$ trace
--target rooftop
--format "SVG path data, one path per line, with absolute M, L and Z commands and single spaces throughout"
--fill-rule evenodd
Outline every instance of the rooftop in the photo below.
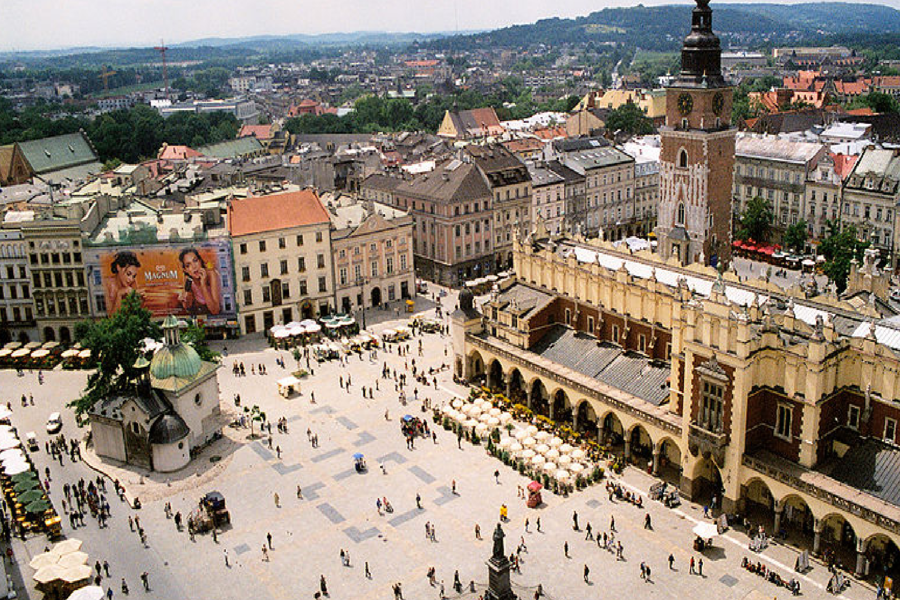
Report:
M 231 202 L 228 208 L 228 226 L 230 234 L 235 237 L 330 222 L 328 213 L 313 189 L 306 189 L 301 191 L 276 194 L 266 196 L 252 197 Z
M 822 144 L 794 141 L 768 135 L 738 134 L 736 140 L 735 154 L 740 157 L 766 159 L 801 164 L 805 164 L 815 159 L 826 148 Z

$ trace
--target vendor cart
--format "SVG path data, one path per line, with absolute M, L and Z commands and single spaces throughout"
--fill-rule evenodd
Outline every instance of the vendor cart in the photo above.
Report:
M 277 385 L 279 394 L 286 399 L 291 397 L 295 394 L 299 394 L 301 381 L 293 375 L 288 377 L 278 380 Z
M 542 486 L 539 482 L 533 480 L 527 485 L 528 495 L 526 505 L 530 508 L 537 508 L 542 502 L 542 498 L 541 494 Z
M 354 466 L 355 470 L 359 473 L 363 473 L 367 471 L 367 466 L 364 457 L 363 453 L 355 453 L 353 456 L 354 462 Z

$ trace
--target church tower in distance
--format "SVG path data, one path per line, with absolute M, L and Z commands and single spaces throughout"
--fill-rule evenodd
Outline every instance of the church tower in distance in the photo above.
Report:
M 658 251 L 665 260 L 674 255 L 684 264 L 695 262 L 714 265 L 731 262 L 732 192 L 736 129 L 730 125 L 733 90 L 722 77 L 720 40 L 712 31 L 712 13 L 707 0 L 696 0 L 697 6 L 693 9 L 691 31 L 683 43 L 680 74 L 666 92 L 666 125 L 661 128 L 660 181 L 660 198 L 657 233 Z

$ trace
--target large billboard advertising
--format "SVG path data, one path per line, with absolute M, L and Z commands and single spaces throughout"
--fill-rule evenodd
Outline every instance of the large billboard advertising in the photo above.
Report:
M 97 296 L 101 287 L 107 314 L 113 314 L 121 305 L 123 298 L 134 291 L 142 298 L 142 305 L 156 317 L 172 315 L 180 317 L 197 317 L 204 321 L 221 321 L 235 318 L 235 309 L 231 249 L 227 240 L 213 240 L 195 243 L 106 248 L 97 248 L 89 274 Z

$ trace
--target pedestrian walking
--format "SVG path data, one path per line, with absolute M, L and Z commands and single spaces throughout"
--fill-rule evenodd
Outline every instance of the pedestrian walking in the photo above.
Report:
M 538 532 L 541 532 L 541 520 L 539 516 L 536 520 L 536 527 Z
M 369 568 L 368 562 L 366 560 L 365 565 L 365 570 L 364 574 L 367 579 L 372 579 L 372 577 Z
M 566 558 L 570 558 L 569 553 L 569 546 L 567 541 L 565 542 L 564 543 L 564 555 Z
M 702 556 L 698 561 L 698 575 L 702 577 L 703 575 L 703 561 Z
M 583 571 L 583 575 L 585 583 L 589 583 L 589 568 L 585 563 Z
M 278 508 L 280 508 L 280 499 L 278 494 L 277 492 L 273 494 L 273 497 L 275 505 Z
M 105 559 L 103 562 L 103 568 L 106 577 L 110 577 L 109 565 L 107 561 Z
M 529 520 L 526 516 L 524 526 L 525 532 L 529 532 Z
M 272 534 L 269 532 L 267 532 L 266 537 L 269 550 L 270 549 L 272 549 Z
M 475 536 L 476 540 L 480 540 L 482 539 L 480 525 L 476 523 L 475 526 Z
M 499 470 L 495 470 L 494 474 L 495 480 L 498 485 L 500 484 L 499 479 L 499 474 L 500 476 Z
M 615 524 L 615 521 L 614 516 L 611 515 L 610 524 L 610 531 L 616 532 Z
M 296 494 L 297 492 L 297 498 L 302 500 L 303 499 L 302 494 L 302 490 L 300 484 L 299 486 L 298 484 Z
M 224 560 L 226 568 L 230 568 L 230 564 L 229 560 L 228 551 L 227 549 L 223 549 Z
M 585 529 L 586 531 L 586 535 L 585 540 L 591 540 L 592 542 L 593 538 L 592 529 L 590 523 L 588 522 Z
M 645 516 L 644 523 L 644 528 L 648 530 L 652 530 L 651 516 L 648 512 Z
M 691 557 L 689 564 L 689 573 L 691 574 L 695 574 L 695 561 L 694 557 Z
M 269 562 L 268 548 L 267 548 L 265 544 L 263 544 L 261 548 L 263 557 L 262 556 L 262 561 Z
M 579 529 L 578 516 L 577 511 L 573 511 L 573 530 L 578 531 L 579 531 Z
M 671 553 L 668 558 L 668 562 L 670 570 L 674 570 L 674 557 Z
M 327 589 L 327 583 L 325 578 L 324 575 L 320 575 L 320 589 L 321 593 L 325 596 L 329 596 Z
M 149 592 L 150 588 L 149 583 L 149 572 L 145 571 L 141 573 L 140 578 L 142 582 L 145 592 Z

